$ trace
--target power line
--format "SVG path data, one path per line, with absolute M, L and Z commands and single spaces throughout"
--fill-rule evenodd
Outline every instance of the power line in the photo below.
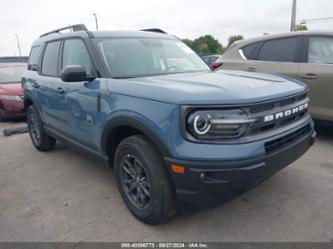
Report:
M 302 19 L 301 24 L 304 24 L 309 22 L 324 21 L 332 19 L 333 21 L 333 15 L 332 17 L 327 17 L 319 18 L 309 19 L 303 20 Z

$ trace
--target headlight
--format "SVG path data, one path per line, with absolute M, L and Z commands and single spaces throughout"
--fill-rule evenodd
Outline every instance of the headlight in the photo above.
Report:
M 256 122 L 257 120 L 250 117 L 247 112 L 241 109 L 229 109 L 225 110 L 202 110 L 192 111 L 187 117 L 186 126 L 188 132 L 195 138 L 201 140 L 223 140 L 237 138 L 242 136 L 246 131 L 250 123 Z
M 0 95 L 0 99 L 8 100 L 12 100 L 21 101 L 23 100 L 21 96 L 16 96 L 4 95 Z

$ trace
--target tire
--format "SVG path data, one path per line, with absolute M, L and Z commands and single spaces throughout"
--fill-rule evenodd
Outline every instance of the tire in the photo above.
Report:
M 36 149 L 40 151 L 49 151 L 54 149 L 56 142 L 56 140 L 48 135 L 45 130 L 43 126 L 43 124 L 39 115 L 34 105 L 30 105 L 32 106 L 29 106 L 27 111 L 26 118 L 28 126 L 28 131 L 31 138 L 33 144 Z
M 177 213 L 177 208 L 173 190 L 170 183 L 161 157 L 152 144 L 143 136 L 139 135 L 135 135 L 122 140 L 116 150 L 115 159 L 115 171 L 118 188 L 125 203 L 134 216 L 143 222 L 151 225 L 161 223 L 173 216 Z

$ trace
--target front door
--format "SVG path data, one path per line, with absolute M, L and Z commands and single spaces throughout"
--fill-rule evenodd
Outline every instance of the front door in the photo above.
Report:
M 98 104 L 98 97 L 100 90 L 101 79 L 97 78 L 93 81 L 75 82 L 64 82 L 60 79 L 57 83 L 56 89 L 59 95 L 58 99 L 60 106 L 65 106 L 66 111 L 65 115 L 67 123 L 66 132 L 68 132 L 70 137 L 74 138 L 78 142 L 93 149 L 97 149 L 96 130 L 96 123 L 99 115 Z M 83 40 L 78 38 L 64 40 L 63 44 L 61 60 L 61 70 L 69 65 L 82 65 L 86 70 L 88 75 L 96 75 L 96 72 L 93 66 L 92 61 L 86 46 Z

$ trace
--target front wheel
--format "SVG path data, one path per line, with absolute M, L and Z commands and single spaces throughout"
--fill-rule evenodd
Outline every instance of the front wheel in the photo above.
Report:
M 150 224 L 155 224 L 160 223 L 166 220 L 170 217 L 176 214 L 177 210 L 173 191 L 166 172 L 164 168 L 163 161 L 161 157 L 150 142 L 144 136 L 136 135 L 125 139 L 120 143 L 116 151 L 115 160 L 115 171 L 119 190 L 125 203 L 134 216 L 145 223 Z
M 26 116 L 29 134 L 31 138 L 33 144 L 35 148 L 41 151 L 49 151 L 55 148 L 56 140 L 48 135 L 45 130 L 43 126 L 42 122 L 35 107 L 32 105 L 28 108 Z

